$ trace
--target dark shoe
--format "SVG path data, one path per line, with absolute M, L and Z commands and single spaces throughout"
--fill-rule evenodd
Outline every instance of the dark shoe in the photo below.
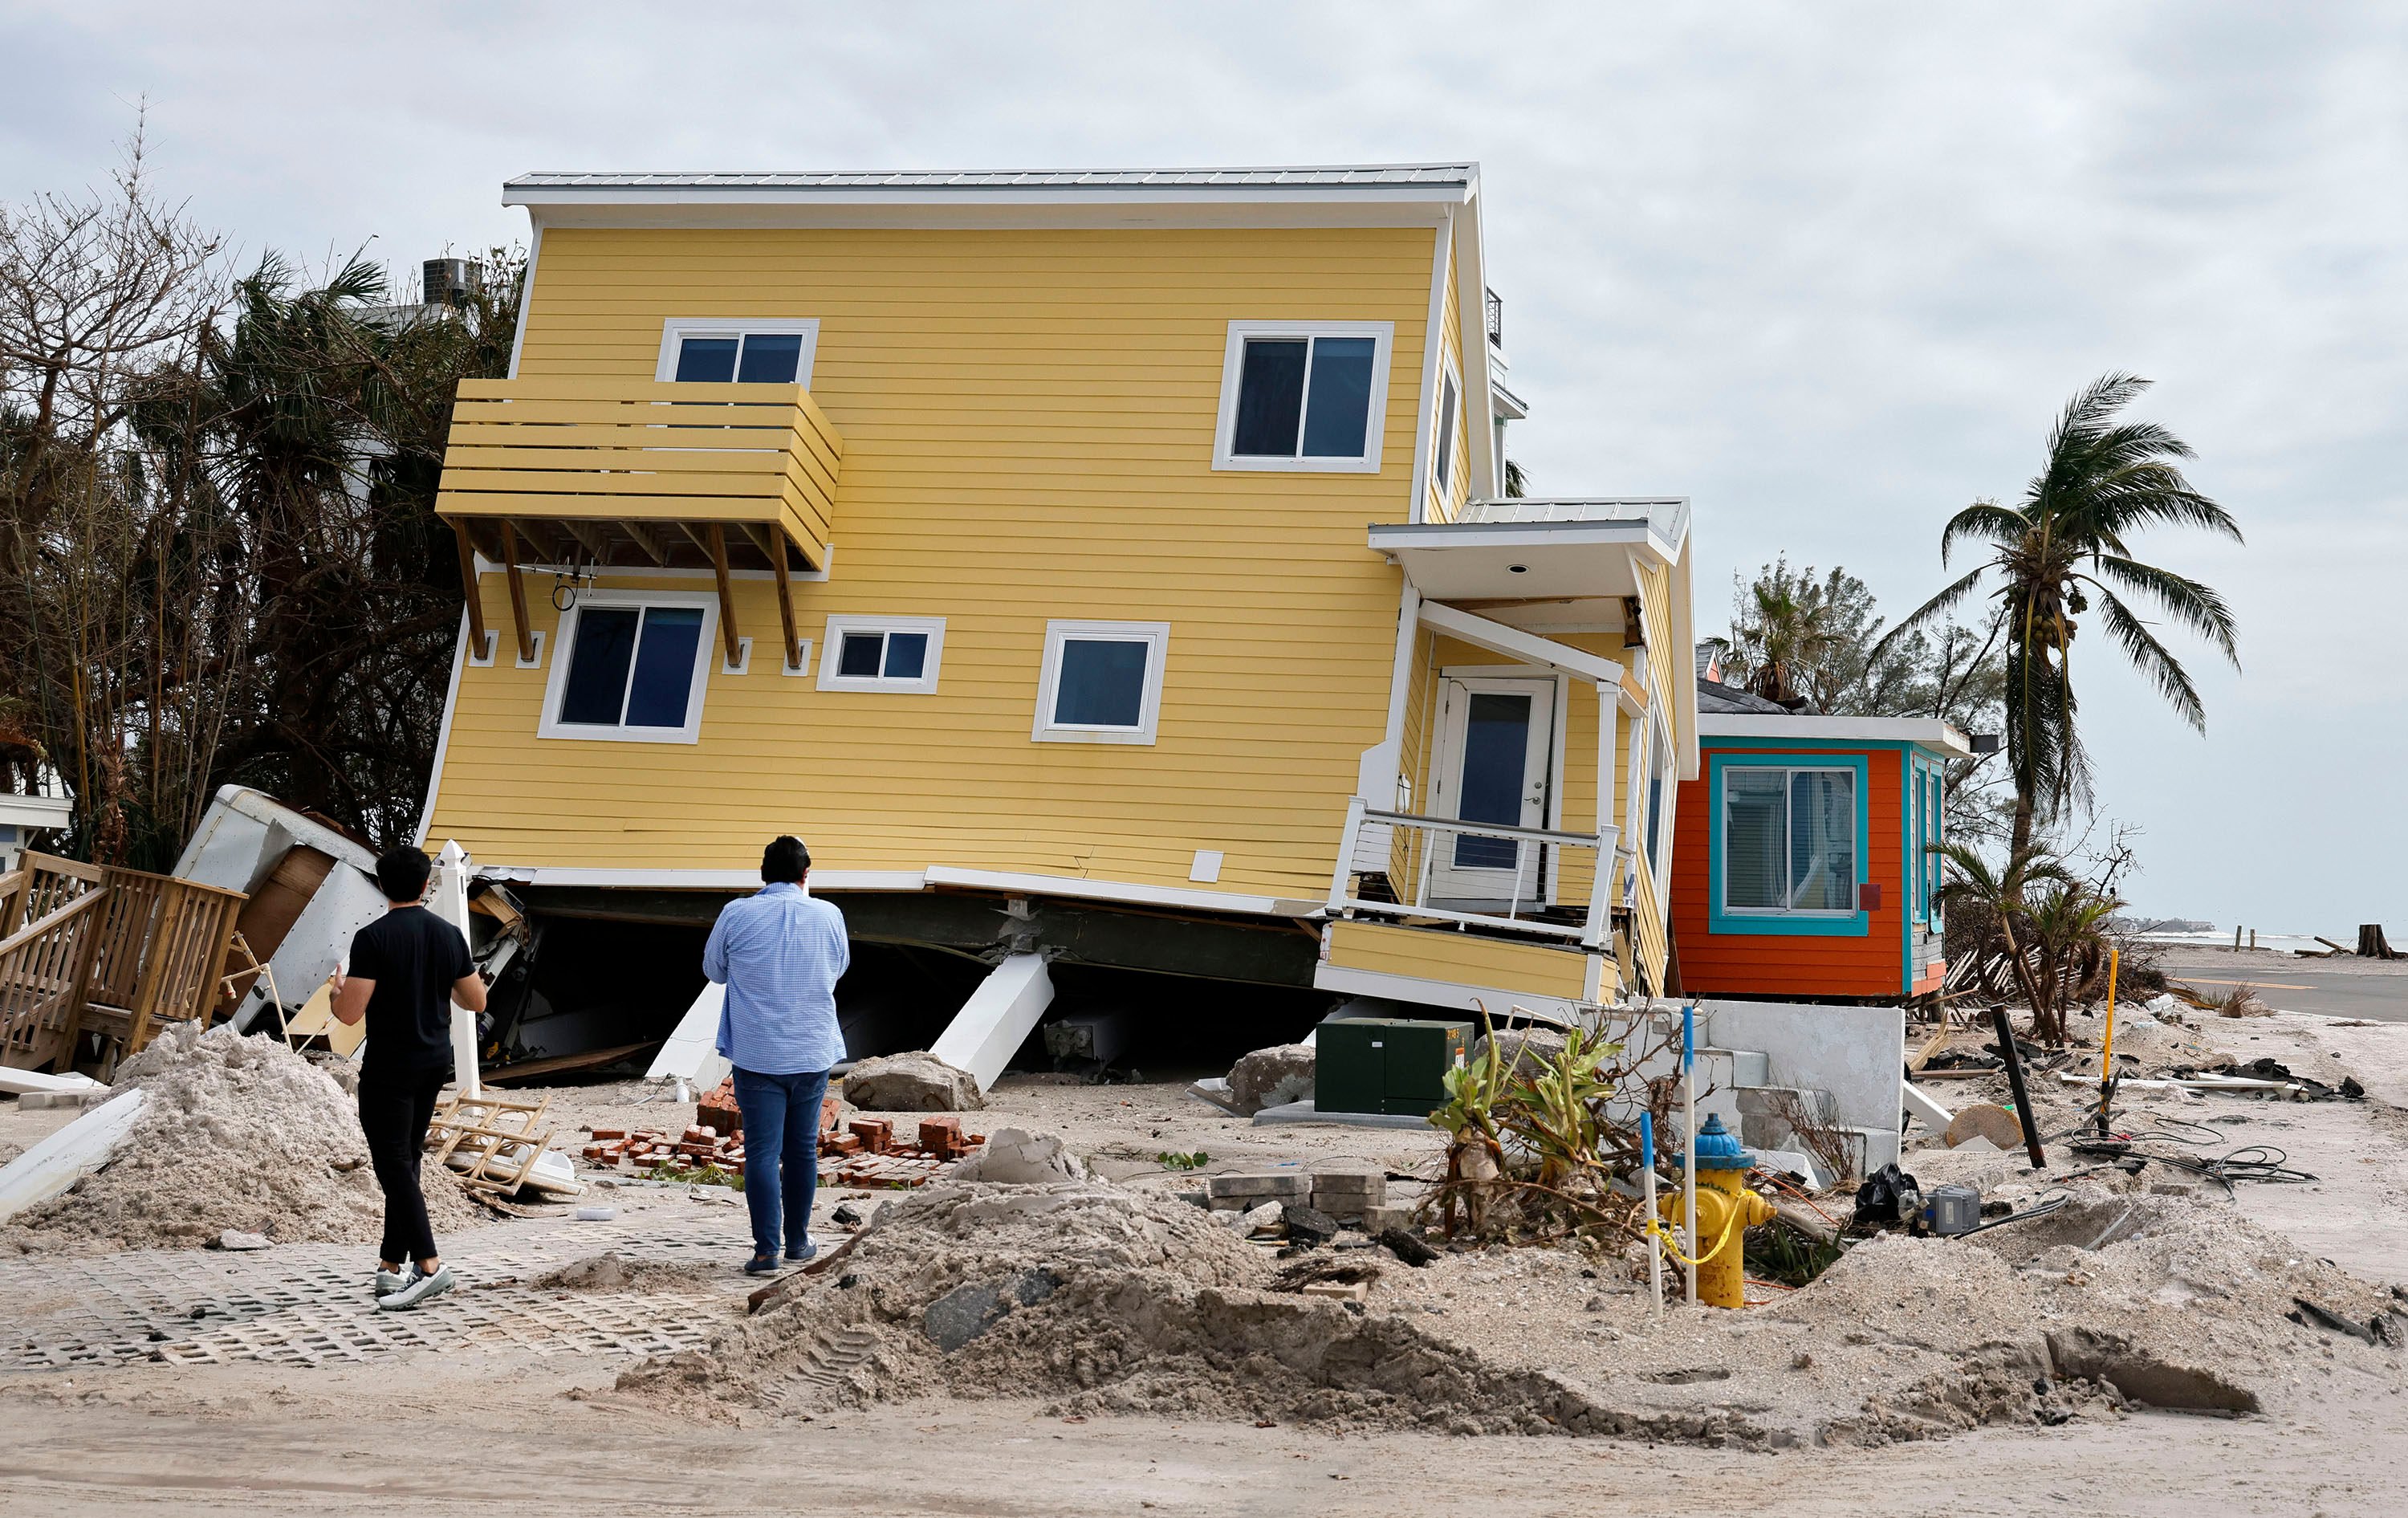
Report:
M 799 1264 L 812 1259 L 819 1253 L 817 1244 L 806 1243 L 799 1252 L 790 1248 L 784 1255 L 784 1260 L 790 1264 Z
M 749 1275 L 763 1275 L 775 1273 L 780 1267 L 780 1262 L 776 1254 L 755 1254 L 744 1266 L 744 1271 Z

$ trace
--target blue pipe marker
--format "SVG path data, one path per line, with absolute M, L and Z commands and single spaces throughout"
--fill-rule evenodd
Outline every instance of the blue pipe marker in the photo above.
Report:
M 1694 1066 L 1695 1003 L 1683 1007 L 1682 1047 L 1682 1068 L 1685 1072 Z
M 1656 1167 L 1655 1140 L 1653 1130 L 1652 1113 L 1641 1113 L 1641 1124 L 1642 1166 L 1645 1170 L 1652 1172 Z

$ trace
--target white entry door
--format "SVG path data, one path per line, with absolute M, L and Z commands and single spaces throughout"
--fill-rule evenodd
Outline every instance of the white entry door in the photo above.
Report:
M 1441 817 L 1534 828 L 1547 826 L 1555 681 L 1552 680 L 1466 677 L 1442 680 L 1438 777 L 1432 809 Z M 1428 897 L 1433 902 L 1542 905 L 1551 883 L 1542 844 L 1505 838 L 1433 835 Z

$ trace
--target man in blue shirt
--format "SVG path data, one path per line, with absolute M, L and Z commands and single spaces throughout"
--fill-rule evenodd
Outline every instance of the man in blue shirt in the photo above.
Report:
M 707 941 L 702 967 L 709 981 L 726 987 L 715 1047 L 734 1066 L 733 1082 L 743 1123 L 747 1198 L 755 1242 L 748 1274 L 775 1271 L 782 1229 L 787 1262 L 806 1262 L 817 1252 L 807 1236 L 814 1194 L 820 1112 L 830 1068 L 844 1053 L 833 991 L 851 962 L 842 912 L 804 889 L 811 856 L 800 839 L 781 835 L 765 849 L 759 893 L 728 903 L 719 914 Z

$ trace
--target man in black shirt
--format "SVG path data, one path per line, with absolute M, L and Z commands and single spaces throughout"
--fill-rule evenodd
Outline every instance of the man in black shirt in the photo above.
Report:
M 400 846 L 379 858 L 376 874 L 388 904 L 387 913 L 354 935 L 347 967 L 333 975 L 334 1016 L 348 1025 L 367 1019 L 358 1090 L 360 1118 L 375 1173 L 385 1198 L 383 1235 L 375 1283 L 380 1309 L 407 1310 L 451 1288 L 454 1278 L 437 1253 L 418 1178 L 425 1138 L 439 1090 L 454 1075 L 451 1038 L 452 1003 L 480 1012 L 486 1005 L 486 985 L 476 970 L 461 930 L 422 907 L 432 866 L 420 849 Z

